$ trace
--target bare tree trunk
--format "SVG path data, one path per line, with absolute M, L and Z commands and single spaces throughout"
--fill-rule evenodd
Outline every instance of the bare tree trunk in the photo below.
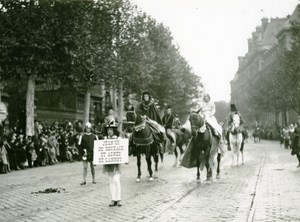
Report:
M 26 105 L 26 136 L 33 136 L 34 134 L 34 107 L 35 89 L 35 78 L 32 74 L 31 77 L 30 75 L 27 82 L 27 86 Z
M 89 121 L 90 105 L 90 90 L 88 87 L 85 94 L 84 110 L 83 126 L 85 126 L 85 124 Z
M 114 83 L 112 86 L 112 102 L 113 110 L 116 111 L 117 109 L 117 104 L 116 91 L 116 87 Z
M 118 98 L 119 103 L 118 106 L 119 104 L 118 109 L 118 115 L 121 122 L 121 124 L 119 126 L 119 130 L 123 131 L 122 130 L 123 126 L 122 127 L 123 113 L 123 105 L 124 107 L 123 100 L 123 84 L 122 80 L 120 80 L 118 86 L 118 93 L 119 91 Z

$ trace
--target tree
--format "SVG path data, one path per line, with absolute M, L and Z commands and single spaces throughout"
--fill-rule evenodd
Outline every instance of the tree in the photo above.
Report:
M 129 37 L 119 49 L 120 61 L 122 69 L 121 73 L 124 79 L 124 84 L 126 93 L 136 93 L 140 94 L 143 90 L 151 90 L 155 98 L 160 101 L 161 105 L 166 103 L 172 105 L 179 112 L 184 112 L 189 109 L 186 108 L 188 100 L 198 94 L 196 89 L 200 84 L 200 77 L 193 74 L 191 68 L 183 57 L 179 54 L 179 48 L 173 44 L 173 38 L 169 29 L 144 13 L 137 12 L 137 16 L 132 19 L 128 29 L 130 38 Z
M 44 86 L 48 89 L 55 90 L 61 88 L 68 87 L 77 93 L 85 94 L 84 123 L 89 120 L 90 98 L 90 89 L 104 80 L 112 85 L 116 85 L 120 78 L 124 81 L 125 94 L 134 93 L 140 94 L 143 89 L 150 89 L 161 103 L 168 103 L 183 111 L 189 99 L 197 94 L 197 90 L 200 83 L 200 77 L 195 75 L 185 59 L 180 55 L 179 48 L 174 45 L 170 30 L 144 13 L 140 12 L 127 0 L 104 0 L 100 1 L 88 0 L 49 0 L 45 1 L 37 0 L 20 0 L 10 1 L 0 0 L 0 28 L 1 38 L 0 45 L 1 49 L 0 64 L 1 81 L 16 79 L 27 82 L 27 97 L 26 101 L 27 119 L 27 135 L 33 135 L 34 99 L 35 85 Z
M 47 8 L 47 7 L 34 0 L 30 0 L 26 1 L 1 1 L 0 18 L 1 24 L 0 29 L 1 34 L 2 32 L 0 45 L 1 49 L 0 63 L 1 79 L 4 80 L 15 78 L 19 81 L 23 79 L 27 81 L 26 106 L 26 135 L 30 136 L 34 134 L 34 101 L 35 83 L 37 79 L 42 78 L 49 74 L 47 71 L 51 61 L 49 57 L 53 56 L 50 49 L 49 34 L 51 30 L 49 14 Z

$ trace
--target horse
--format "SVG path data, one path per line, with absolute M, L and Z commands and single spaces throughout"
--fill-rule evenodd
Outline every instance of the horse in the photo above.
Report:
M 218 151 L 217 142 L 216 138 L 213 135 L 209 127 L 205 122 L 204 118 L 197 113 L 190 113 L 189 119 L 191 126 L 192 138 L 184 155 L 182 160 L 181 165 L 188 168 L 197 167 L 197 182 L 201 182 L 200 177 L 200 170 L 202 171 L 205 165 L 207 171 L 207 183 L 212 183 L 212 167 L 214 158 Z M 221 159 L 221 155 L 218 154 L 218 170 Z M 220 170 L 217 174 L 219 179 Z
M 244 164 L 243 145 L 243 136 L 242 129 L 240 126 L 240 118 L 236 113 L 233 117 L 233 122 L 231 126 L 230 125 L 229 134 L 230 148 L 232 152 L 232 165 L 234 165 L 235 157 L 236 154 L 237 160 L 236 165 L 238 165 L 239 161 L 239 155 L 241 151 L 242 157 L 242 164 Z
M 151 156 L 155 163 L 155 169 L 154 169 L 157 174 L 158 170 L 158 166 L 160 149 L 160 142 L 166 136 L 161 134 L 161 131 L 158 132 L 156 127 L 153 122 L 154 121 L 147 120 L 147 118 L 143 116 L 138 115 L 136 118 L 134 130 L 133 130 L 130 141 L 130 153 L 137 157 L 137 162 L 138 172 L 136 181 L 140 183 L 141 177 L 141 156 L 145 154 L 145 157 L 149 174 L 149 181 L 154 181 L 154 174 L 152 168 L 152 163 Z
M 173 165 L 173 167 L 177 167 L 178 165 L 178 161 L 180 164 L 184 151 L 183 147 L 185 146 L 185 148 L 186 148 L 192 136 L 190 130 L 187 129 L 183 127 L 179 128 L 181 129 L 171 129 L 172 136 L 174 141 L 173 141 L 175 145 L 173 147 L 171 144 L 170 140 L 168 139 L 165 144 L 165 149 L 167 150 L 171 150 L 166 148 L 166 147 L 170 147 L 171 149 L 174 153 L 175 157 L 175 161 Z

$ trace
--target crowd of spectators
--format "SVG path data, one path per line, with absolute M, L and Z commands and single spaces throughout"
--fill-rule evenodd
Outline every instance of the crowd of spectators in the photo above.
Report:
M 6 173 L 11 171 L 55 164 L 59 162 L 71 162 L 80 160 L 78 142 L 80 136 L 83 132 L 82 122 L 55 122 L 50 125 L 44 122 L 35 121 L 35 125 L 34 128 L 35 132 L 34 136 L 25 136 L 22 130 L 15 127 L 10 130 L 1 133 L 0 140 L 0 173 Z M 97 126 L 95 128 L 97 131 Z

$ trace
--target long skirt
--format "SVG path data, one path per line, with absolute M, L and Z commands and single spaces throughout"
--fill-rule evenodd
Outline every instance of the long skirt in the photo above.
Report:
M 223 128 L 221 126 L 217 121 L 215 117 L 213 116 L 211 117 L 206 117 L 206 120 L 209 125 L 218 132 L 221 137 L 222 137 Z

